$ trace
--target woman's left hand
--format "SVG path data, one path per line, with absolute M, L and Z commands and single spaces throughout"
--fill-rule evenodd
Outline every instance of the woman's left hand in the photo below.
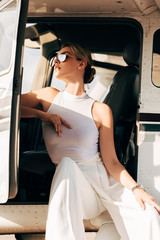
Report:
M 154 207 L 158 212 L 160 215 L 160 207 L 156 202 L 153 197 L 144 190 L 140 188 L 136 188 L 138 189 L 135 189 L 133 193 L 134 193 L 136 199 L 140 205 L 143 210 L 145 210 L 145 203 L 147 203 Z

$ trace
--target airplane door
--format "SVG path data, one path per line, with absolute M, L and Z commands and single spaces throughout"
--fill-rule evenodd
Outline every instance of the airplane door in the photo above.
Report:
M 1 0 L 0 3 L 0 203 L 4 203 L 10 198 L 15 197 L 18 188 L 17 185 L 17 178 L 19 155 L 19 117 L 20 95 L 21 88 L 22 68 L 22 53 L 26 20 L 27 18 L 28 0 Z

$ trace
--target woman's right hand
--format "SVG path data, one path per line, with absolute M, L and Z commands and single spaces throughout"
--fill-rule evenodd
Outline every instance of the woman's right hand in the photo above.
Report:
M 52 124 L 54 126 L 55 130 L 59 136 L 62 136 L 62 124 L 66 126 L 66 127 L 70 129 L 72 128 L 68 122 L 67 122 L 61 117 L 57 114 L 53 114 L 44 112 L 43 115 L 40 116 L 41 120 L 48 124 Z

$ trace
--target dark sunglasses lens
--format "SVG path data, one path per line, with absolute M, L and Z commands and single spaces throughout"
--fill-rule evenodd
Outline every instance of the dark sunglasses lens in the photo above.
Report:
M 61 54 L 56 56 L 52 58 L 51 58 L 50 62 L 50 66 L 53 67 L 55 65 L 55 61 L 58 60 L 60 62 L 64 62 L 66 60 L 67 56 L 66 54 Z
M 58 54 L 58 59 L 60 62 L 64 62 L 65 61 L 67 56 L 65 55 L 67 54 L 60 54 L 59 56 Z

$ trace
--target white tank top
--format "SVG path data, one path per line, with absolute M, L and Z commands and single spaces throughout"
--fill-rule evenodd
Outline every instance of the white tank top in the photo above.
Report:
M 62 91 L 57 94 L 48 110 L 49 113 L 53 113 L 59 115 L 71 125 L 72 129 L 70 129 L 62 125 L 62 136 L 58 136 L 57 132 L 54 129 L 53 125 L 44 123 L 42 124 L 44 140 L 45 140 L 46 147 L 52 161 L 57 164 L 61 159 L 63 157 L 71 157 L 74 161 L 78 162 L 88 160 L 96 155 L 98 151 L 98 142 L 99 132 L 96 126 L 91 113 L 93 103 L 95 101 L 86 94 L 78 96 L 70 94 L 66 91 Z

